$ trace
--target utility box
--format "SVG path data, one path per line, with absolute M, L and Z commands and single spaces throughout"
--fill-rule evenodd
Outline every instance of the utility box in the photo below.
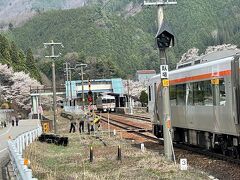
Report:
M 41 120 L 42 129 L 44 133 L 48 133 L 52 131 L 53 127 L 53 121 L 51 120 Z

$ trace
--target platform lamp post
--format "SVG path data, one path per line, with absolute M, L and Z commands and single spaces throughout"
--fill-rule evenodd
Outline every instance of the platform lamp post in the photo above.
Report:
M 55 70 L 55 61 L 54 59 L 60 56 L 60 54 L 56 55 L 55 56 L 54 47 L 56 45 L 61 45 L 61 47 L 64 47 L 62 43 L 55 43 L 53 40 L 49 43 L 43 43 L 45 48 L 47 48 L 49 45 L 51 48 L 51 55 L 49 56 L 44 56 L 52 59 L 52 82 L 53 86 L 52 84 L 53 92 L 53 109 L 54 115 L 53 120 L 54 131 L 55 135 L 57 132 L 56 115 L 56 87 Z
M 84 72 L 83 71 L 83 67 L 87 67 L 87 64 L 80 63 L 82 64 L 76 64 L 75 68 L 76 68 L 80 67 L 81 69 L 81 74 L 82 88 L 82 99 L 83 111 L 84 109 L 85 104 L 84 91 L 84 85 L 83 78 Z

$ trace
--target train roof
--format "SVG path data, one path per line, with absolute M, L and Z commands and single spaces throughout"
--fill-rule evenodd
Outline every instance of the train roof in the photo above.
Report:
M 203 55 L 200 56 L 193 59 L 189 59 L 185 61 L 180 61 L 177 65 L 176 69 L 185 68 L 183 67 L 191 66 L 195 65 L 209 62 L 214 61 L 221 59 L 227 58 L 228 57 L 232 57 L 237 54 L 240 54 L 240 50 L 239 49 L 236 49 L 232 50 L 226 50 L 218 51 L 210 53 Z
M 220 51 L 212 53 L 209 54 L 201 58 L 206 61 L 200 64 L 197 64 L 189 66 L 187 66 L 183 68 L 176 69 L 169 72 L 169 76 L 176 74 L 180 74 L 184 72 L 191 72 L 195 71 L 199 69 L 206 68 L 210 66 L 214 67 L 216 65 L 225 64 L 233 60 L 234 56 L 240 52 L 239 50 L 226 50 L 224 51 Z M 158 82 L 160 79 L 160 75 L 158 74 L 150 78 L 149 84 L 151 80 L 152 81 Z M 225 53 L 227 54 L 224 54 Z

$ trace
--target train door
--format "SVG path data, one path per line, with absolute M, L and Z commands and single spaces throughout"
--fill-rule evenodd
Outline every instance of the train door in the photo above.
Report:
M 162 102 L 161 99 L 161 93 L 160 84 L 154 83 L 154 98 L 155 96 L 154 103 L 154 115 L 153 119 L 154 117 L 153 128 L 153 132 L 156 137 L 161 138 L 163 137 L 163 129 L 161 119 L 161 114 L 162 106 L 159 104 Z
M 194 108 L 193 103 L 193 83 L 187 83 L 186 86 L 186 98 L 185 103 L 186 107 L 185 105 L 186 109 L 186 121 L 188 122 L 187 124 L 189 127 L 192 123 L 192 119 L 194 119 L 194 115 L 193 113 L 194 109 L 192 108 Z
M 240 90 L 239 83 L 240 85 L 239 78 L 239 55 L 237 55 L 231 63 L 231 69 L 232 69 L 231 73 L 232 83 L 233 99 L 233 115 L 235 124 L 239 124 L 240 122 Z
M 186 113 L 187 107 L 186 100 L 188 99 L 186 89 L 187 91 L 187 85 L 185 84 L 180 84 L 176 85 L 176 104 L 175 109 L 170 110 L 172 111 L 173 127 L 174 125 L 174 124 L 178 127 L 185 127 L 187 123 L 186 122 Z M 174 106 L 173 107 L 174 109 Z

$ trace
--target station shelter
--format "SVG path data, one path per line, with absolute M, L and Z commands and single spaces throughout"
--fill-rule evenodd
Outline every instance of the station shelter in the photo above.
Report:
M 124 103 L 121 102 L 125 100 L 124 99 L 123 95 L 124 91 L 123 83 L 121 78 L 113 78 L 111 79 L 97 79 L 87 80 L 83 80 L 83 88 L 85 103 L 87 103 L 88 92 L 91 90 L 92 91 L 93 103 L 94 105 L 94 100 L 101 94 L 103 93 L 115 96 L 116 100 L 116 106 L 119 107 Z M 81 80 L 77 80 L 75 81 L 71 81 L 65 82 L 66 88 L 66 95 L 67 99 L 72 99 L 74 103 L 74 107 L 76 105 L 81 105 L 82 101 L 82 82 Z

